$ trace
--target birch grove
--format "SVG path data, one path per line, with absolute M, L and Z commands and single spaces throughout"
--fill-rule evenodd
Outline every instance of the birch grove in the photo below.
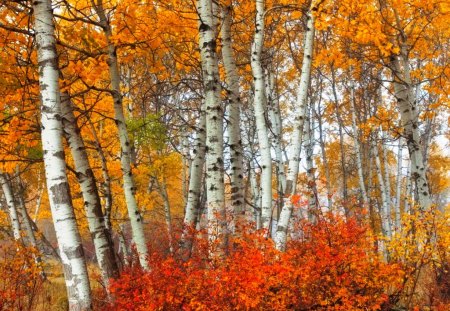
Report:
M 448 198 L 450 193 L 449 124 L 449 6 L 440 0 L 288 1 L 243 0 L 79 1 L 24 0 L 14 1 L 0 0 L 0 276 L 0 310 L 66 309 L 71 310 L 187 310 L 195 309 L 308 310 L 321 309 L 372 310 L 446 309 L 449 302 L 446 287 L 448 276 Z

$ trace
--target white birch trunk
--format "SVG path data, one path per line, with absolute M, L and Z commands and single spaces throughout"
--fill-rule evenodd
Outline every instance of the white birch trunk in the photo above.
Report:
M 411 206 L 410 202 L 412 195 L 412 181 L 410 171 L 411 173 L 411 161 L 409 161 L 407 166 L 407 170 L 405 178 L 406 178 L 406 186 L 404 198 L 404 213 L 409 215 L 410 213 L 411 215 Z
M 81 136 L 80 131 L 74 113 L 73 105 L 68 94 L 63 92 L 61 94 L 61 105 L 63 132 L 70 148 L 75 167 L 76 176 L 79 183 L 84 201 L 84 208 L 86 215 L 89 229 L 93 242 L 96 256 L 101 272 L 104 285 L 108 289 L 110 279 L 118 277 L 119 271 L 115 256 L 114 247 L 110 232 L 106 226 L 105 217 L 102 210 L 100 198 L 95 178 L 89 162 L 84 142 Z
M 426 169 L 423 157 L 422 147 L 420 144 L 420 138 L 417 103 L 413 90 L 409 70 L 409 63 L 405 55 L 401 56 L 403 65 L 403 69 L 400 63 L 398 56 L 394 55 L 391 58 L 394 89 L 401 117 L 401 122 L 404 129 L 403 135 L 407 143 L 411 165 L 411 176 L 417 188 L 419 206 L 421 210 L 428 210 L 431 205 L 430 191 L 426 174 Z
M 256 226 L 256 230 L 260 230 L 261 228 L 261 208 L 260 210 L 261 203 L 260 188 L 257 181 L 255 166 L 249 163 L 248 165 L 249 169 L 249 174 L 250 184 L 252 196 L 252 203 L 254 211 L 254 217 Z M 249 160 L 252 161 L 253 163 L 253 160 Z
M 395 215 L 395 231 L 397 232 L 400 230 L 401 226 L 401 212 L 400 207 L 401 203 L 402 183 L 402 168 L 403 162 L 402 155 L 403 147 L 401 138 L 399 138 L 398 146 L 397 159 L 397 168 L 396 189 L 396 194 L 394 207 Z
M 222 11 L 223 17 L 223 21 L 221 30 L 222 42 L 222 55 L 226 78 L 225 80 L 228 88 L 227 93 L 229 105 L 229 120 L 228 129 L 231 170 L 230 174 L 231 190 L 231 205 L 233 209 L 235 226 L 237 224 L 237 230 L 242 225 L 245 217 L 245 213 L 243 171 L 243 151 L 241 135 L 240 120 L 240 110 L 241 104 L 238 73 L 235 60 L 233 53 L 231 32 L 232 16 L 232 8 L 231 4 L 224 7 Z
M 286 182 L 286 187 L 284 195 L 284 204 L 278 222 L 277 231 L 275 241 L 276 248 L 281 251 L 285 251 L 287 239 L 287 232 L 293 208 L 292 203 L 292 196 L 296 191 L 296 186 L 299 168 L 301 147 L 303 132 L 303 128 L 306 110 L 308 89 L 310 82 L 312 57 L 313 55 L 314 31 L 314 17 L 311 12 L 312 6 L 307 13 L 307 27 L 305 31 L 304 50 L 302 69 L 300 80 L 300 86 L 297 103 L 299 113 L 295 116 L 294 125 L 294 132 L 290 143 L 289 160 Z
M 19 219 L 15 202 L 11 186 L 8 175 L 0 171 L 0 182 L 5 199 L 7 207 L 13 233 L 14 238 L 17 242 L 21 240 L 21 231 Z
M 117 57 L 116 48 L 111 40 L 112 34 L 112 29 L 104 9 L 102 0 L 98 0 L 94 8 L 102 24 L 107 44 L 109 74 L 111 83 L 111 88 L 114 105 L 115 120 L 118 130 L 121 149 L 121 167 L 123 175 L 123 186 L 128 214 L 130 221 L 133 241 L 134 241 L 139 258 L 140 265 L 146 270 L 150 269 L 147 259 L 148 253 L 144 232 L 143 219 L 139 210 L 135 196 L 136 189 L 131 166 L 131 158 L 132 152 L 127 130 L 123 108 L 122 96 L 120 86 L 120 76 L 119 65 Z
M 123 254 L 122 255 L 123 260 L 123 264 L 128 267 L 129 265 L 130 267 L 130 257 L 129 250 L 126 243 L 125 234 L 125 226 L 123 223 L 119 225 L 119 230 L 118 234 L 119 238 L 119 253 Z
M 42 183 L 41 178 L 41 172 L 39 169 L 38 181 L 38 185 L 39 189 L 38 192 L 38 196 L 36 202 L 35 208 L 33 216 L 33 221 L 36 222 L 37 220 L 42 202 L 43 192 L 44 194 L 45 187 Z
M 270 144 L 265 116 L 265 112 L 267 101 L 264 73 L 261 62 L 262 50 L 263 50 L 265 25 L 264 18 L 265 4 L 265 0 L 256 0 L 256 12 L 255 31 L 254 38 L 251 49 L 251 65 L 254 83 L 254 109 L 259 146 L 259 150 L 261 155 L 261 178 L 260 182 L 261 204 L 261 215 L 262 229 L 266 231 L 266 236 L 269 232 L 272 213 L 272 164 Z
M 315 221 L 317 212 L 316 196 L 317 192 L 315 182 L 315 177 L 313 160 L 314 140 L 314 135 L 312 130 L 313 124 L 310 112 L 308 112 L 306 120 L 304 127 L 305 137 L 305 144 L 306 166 L 307 179 L 308 197 L 308 213 L 307 213 L 309 221 Z
M 25 190 L 20 177 L 20 171 L 18 165 L 16 168 L 16 187 L 17 209 L 18 213 L 22 216 L 22 227 L 25 229 L 27 238 L 30 245 L 35 248 L 37 247 L 37 243 L 35 235 L 31 224 L 31 220 L 29 217 L 28 212 L 26 208 L 24 196 L 25 194 Z M 35 258 L 37 262 L 42 262 L 39 256 Z M 10 184 L 10 188 L 12 189 L 12 184 Z
M 162 182 L 158 182 L 158 187 L 160 191 L 161 198 L 163 199 L 164 212 L 167 231 L 168 237 L 169 247 L 169 251 L 172 255 L 173 251 L 173 237 L 172 220 L 170 203 L 167 188 L 167 184 L 165 179 L 164 177 Z
M 387 147 L 386 146 L 387 136 L 385 132 L 381 128 L 382 136 L 382 142 L 381 146 L 383 154 L 384 164 L 384 174 L 386 190 L 386 194 L 388 207 L 388 214 L 391 215 L 391 205 L 392 201 L 391 190 L 390 175 L 388 159 Z
M 285 188 L 286 178 L 283 158 L 282 135 L 282 124 L 279 104 L 275 88 L 275 79 L 274 74 L 269 71 L 266 78 L 267 79 L 268 101 L 268 113 L 270 121 L 272 138 L 272 146 L 274 150 L 275 156 L 276 170 L 278 182 L 278 191 L 280 195 L 280 200 L 282 199 Z
M 206 177 L 208 234 L 208 238 L 210 243 L 210 252 L 212 256 L 221 255 L 226 241 L 226 221 L 224 193 L 223 142 L 223 109 L 221 104 L 220 87 L 218 67 L 218 59 L 216 51 L 217 45 L 215 31 L 215 20 L 213 14 L 213 7 L 212 0 L 200 0 L 198 3 L 198 10 L 200 19 L 199 30 L 200 34 L 199 41 L 204 89 L 206 112 L 206 143 L 207 147 L 206 156 Z
M 204 171 L 206 144 L 206 115 L 204 109 L 204 105 L 202 105 L 200 112 L 200 118 L 195 138 L 194 137 L 193 148 L 194 157 L 191 164 L 190 169 L 187 201 L 183 224 L 183 231 L 181 236 L 180 245 L 181 248 L 185 254 L 185 259 L 188 259 L 192 246 L 193 232 L 199 217 L 200 207 L 200 196 L 202 188 L 202 180 Z
M 380 158 L 379 156 L 378 147 L 376 143 L 376 137 L 374 137 L 372 141 L 372 151 L 376 166 L 376 171 L 379 185 L 381 194 L 381 211 L 380 215 L 383 234 L 389 238 L 392 236 L 391 225 L 388 205 L 389 203 L 387 197 L 385 182 L 383 177 Z
M 107 165 L 107 161 L 103 149 L 101 145 L 94 126 L 90 119 L 88 120 L 94 140 L 95 147 L 100 159 L 102 175 L 103 179 L 102 188 L 104 199 L 104 213 L 105 225 L 109 232 L 110 236 L 112 236 L 111 214 L 112 206 L 112 201 L 111 180 Z
M 321 150 L 322 160 L 325 171 L 326 185 L 327 193 L 328 211 L 332 212 L 333 208 L 332 203 L 333 205 L 332 196 L 332 190 L 330 180 L 330 170 L 325 145 L 325 140 L 323 131 L 322 118 L 321 114 L 320 113 L 321 108 L 320 107 L 321 100 L 318 101 L 317 111 L 316 115 L 317 115 L 319 134 L 319 142 Z
M 356 156 L 356 160 L 358 175 L 359 186 L 363 205 L 366 209 L 368 207 L 369 201 L 365 185 L 363 172 L 362 159 L 362 153 L 360 141 L 359 137 L 360 137 L 358 128 L 357 123 L 355 105 L 355 89 L 353 81 L 351 81 L 350 91 L 351 93 L 350 103 L 351 105 L 351 114 L 352 128 L 354 140 Z
M 55 34 L 51 4 L 50 0 L 33 1 L 34 20 L 37 49 L 37 56 L 39 67 L 39 81 L 41 96 L 41 132 L 47 188 L 50 205 L 61 257 L 68 295 L 69 310 L 88 310 L 92 309 L 90 286 L 81 238 L 78 230 L 71 199 L 70 190 L 65 169 L 66 169 L 64 150 L 62 142 L 62 131 L 59 81 L 59 72 L 56 49 Z

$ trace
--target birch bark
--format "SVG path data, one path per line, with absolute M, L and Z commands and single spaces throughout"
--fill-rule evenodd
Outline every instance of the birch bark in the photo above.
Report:
M 375 160 L 377 176 L 381 194 L 381 222 L 383 234 L 389 238 L 392 236 L 391 226 L 389 211 L 387 195 L 385 183 L 383 176 L 380 159 L 375 137 L 372 140 L 372 153 Z
M 206 171 L 208 236 L 210 244 L 210 253 L 214 256 L 222 254 L 226 237 L 226 221 L 224 193 L 223 158 L 223 109 L 221 104 L 219 75 L 218 68 L 218 59 L 216 51 L 217 44 L 216 40 L 215 21 L 213 13 L 213 4 L 211 0 L 198 0 L 198 10 L 200 19 L 199 28 L 200 35 L 199 40 L 204 90 L 206 111 L 206 143 L 207 147 L 206 156 Z
M 229 119 L 228 130 L 230 154 L 231 171 L 230 175 L 231 187 L 231 205 L 234 211 L 234 220 L 237 225 L 237 229 L 244 222 L 245 213 L 243 171 L 243 151 L 241 135 L 240 120 L 240 110 L 241 104 L 238 73 L 235 60 L 233 53 L 231 32 L 232 16 L 232 8 L 231 4 L 224 7 L 222 11 L 223 21 L 221 30 L 222 42 L 222 55 L 226 78 L 228 103 L 229 103 Z
M 401 203 L 402 181 L 402 169 L 403 161 L 402 157 L 403 147 L 401 138 L 399 138 L 397 156 L 397 169 L 396 188 L 396 192 L 394 208 L 395 216 L 395 231 L 397 232 L 400 230 L 401 226 L 401 212 L 400 207 Z
M 188 258 L 192 247 L 193 232 L 199 217 L 200 207 L 200 196 L 202 188 L 202 181 L 204 170 L 206 146 L 206 114 L 204 110 L 204 105 L 201 106 L 200 113 L 200 118 L 193 144 L 193 151 L 194 157 L 191 164 L 190 169 L 187 201 L 183 224 L 183 230 L 180 242 L 182 250 L 186 259 Z
M 81 136 L 79 127 L 75 118 L 73 105 L 68 94 L 62 91 L 61 96 L 61 105 L 63 133 L 69 145 L 74 162 L 76 176 L 79 183 L 84 201 L 84 208 L 86 215 L 89 229 L 94 245 L 96 257 L 100 268 L 104 284 L 108 289 L 109 279 L 118 277 L 119 271 L 115 256 L 113 243 L 110 232 L 106 226 L 105 217 L 102 210 L 100 198 L 95 178 L 89 162 L 84 142 Z
M 351 94 L 350 102 L 351 108 L 351 114 L 352 128 L 356 154 L 356 160 L 358 175 L 359 186 L 363 205 L 366 209 L 368 207 L 369 201 L 365 184 L 363 171 L 362 160 L 362 151 L 360 141 L 360 137 L 357 124 L 355 105 L 356 98 L 355 97 L 355 91 L 354 82 L 351 80 L 350 90 Z
M 417 189 L 419 206 L 421 210 L 428 210 L 431 205 L 430 191 L 426 174 L 426 169 L 421 145 L 420 144 L 420 134 L 418 124 L 418 112 L 416 99 L 413 90 L 409 70 L 409 62 L 404 55 L 401 56 L 403 65 L 400 64 L 399 56 L 391 55 L 391 69 L 393 76 L 394 91 L 401 117 L 401 121 L 404 131 L 403 135 L 407 143 L 411 165 L 411 177 L 415 184 Z
M 144 232 L 143 219 L 139 210 L 135 196 L 136 189 L 131 166 L 131 160 L 132 152 L 127 130 L 123 108 L 123 103 L 120 85 L 120 76 L 119 65 L 115 46 L 111 40 L 113 34 L 109 20 L 106 15 L 103 5 L 103 0 L 97 0 L 96 3 L 92 0 L 93 6 L 100 20 L 106 39 L 107 45 L 109 74 L 111 83 L 111 92 L 114 104 L 115 122 L 118 128 L 119 138 L 121 149 L 121 167 L 123 175 L 123 186 L 128 214 L 130 221 L 133 241 L 134 241 L 139 258 L 140 265 L 146 270 L 150 269 L 147 259 L 148 253 Z
M 11 186 L 8 175 L 0 171 L 0 182 L 5 199 L 7 207 L 13 233 L 14 238 L 17 242 L 21 240 L 21 232 L 19 219 L 15 202 Z
M 310 82 L 312 58 L 314 38 L 314 17 L 312 13 L 313 6 L 307 11 L 307 27 L 305 31 L 304 50 L 302 69 L 300 79 L 300 87 L 298 97 L 298 109 L 299 113 L 295 116 L 294 125 L 294 132 L 290 144 L 290 149 L 288 157 L 289 161 L 286 180 L 286 187 L 284 195 L 284 204 L 279 218 L 275 240 L 276 248 L 281 251 L 285 251 L 287 239 L 287 231 L 293 208 L 292 201 L 292 197 L 295 193 L 300 161 L 300 155 L 304 123 L 307 101 L 308 90 Z
M 272 212 L 272 164 L 270 144 L 266 122 L 265 113 L 267 102 L 264 73 L 262 66 L 261 59 L 264 42 L 264 36 L 265 24 L 264 20 L 265 4 L 265 0 L 256 0 L 256 11 L 255 32 L 251 50 L 251 65 L 254 83 L 254 109 L 259 146 L 259 150 L 261 155 L 261 176 L 260 184 L 261 206 L 261 215 L 262 229 L 265 230 L 267 235 L 269 235 Z
M 39 80 L 41 100 L 41 133 L 48 195 L 64 272 L 70 310 L 91 310 L 91 292 L 83 248 L 74 213 L 71 199 L 70 190 L 65 169 L 66 169 L 64 150 L 62 142 L 62 131 L 60 97 L 60 91 L 58 83 L 59 76 L 52 8 L 50 0 L 33 1 L 34 20 L 37 49 L 37 56 L 39 67 Z

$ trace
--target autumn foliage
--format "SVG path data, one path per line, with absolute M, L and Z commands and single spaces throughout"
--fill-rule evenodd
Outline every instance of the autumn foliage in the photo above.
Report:
M 114 296 L 114 305 L 106 308 L 116 310 L 310 310 L 314 309 L 331 310 L 374 310 L 387 309 L 390 303 L 389 295 L 398 292 L 401 288 L 403 272 L 397 264 L 384 264 L 373 249 L 374 241 L 364 226 L 358 225 L 354 218 L 344 222 L 342 218 L 327 216 L 314 223 L 300 223 L 301 237 L 292 241 L 288 253 L 281 253 L 275 250 L 272 242 L 254 234 L 234 238 L 229 242 L 228 255 L 224 258 L 209 259 L 203 241 L 197 240 L 194 253 L 190 260 L 184 262 L 175 256 L 162 257 L 160 253 L 153 253 L 150 259 L 152 270 L 147 274 L 134 267 L 122 274 L 121 278 L 112 283 L 111 291 Z
M 43 285 L 42 270 L 41 265 L 35 262 L 35 257 L 37 253 L 35 249 L 16 243 L 12 244 L 5 244 L 0 247 L 0 310 L 32 310 L 37 302 L 37 296 L 42 290 Z

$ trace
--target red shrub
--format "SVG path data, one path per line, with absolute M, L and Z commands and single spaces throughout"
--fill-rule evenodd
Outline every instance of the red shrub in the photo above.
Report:
M 389 288 L 395 289 L 400 281 L 401 271 L 397 266 L 383 264 L 372 250 L 373 241 L 366 233 L 365 229 L 352 220 L 346 222 L 333 217 L 328 217 L 313 224 L 303 224 L 302 229 L 302 239 L 290 242 L 288 253 L 281 253 L 275 250 L 271 241 L 264 239 L 257 235 L 247 235 L 231 240 L 228 257 L 220 260 L 208 260 L 205 247 L 198 247 L 206 243 L 197 243 L 196 251 L 189 261 L 183 262 L 173 257 L 163 257 L 155 252 L 150 258 L 151 272 L 145 273 L 137 269 L 126 271 L 121 278 L 112 282 L 111 291 L 115 298 L 113 306 L 108 307 L 109 310 L 308 310 L 312 309 L 335 310 L 378 310 L 388 303 Z

